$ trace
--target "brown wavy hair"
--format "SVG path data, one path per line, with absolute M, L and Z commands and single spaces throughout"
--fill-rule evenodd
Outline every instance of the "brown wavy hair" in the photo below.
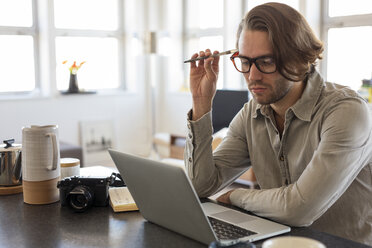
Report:
M 273 54 L 277 67 L 278 72 L 284 77 L 291 81 L 301 81 L 305 79 L 309 73 L 313 72 L 316 60 L 322 58 L 323 46 L 322 42 L 316 37 L 306 20 L 300 13 L 291 7 L 284 4 L 272 2 L 258 6 L 249 11 L 241 22 L 238 29 L 236 46 L 238 47 L 239 38 L 243 29 L 247 30 L 262 31 L 268 32 L 270 42 L 273 49 Z

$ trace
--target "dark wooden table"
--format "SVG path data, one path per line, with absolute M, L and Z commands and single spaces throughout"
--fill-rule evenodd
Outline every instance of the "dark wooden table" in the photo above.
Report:
M 15 247 L 19 248 L 24 247 L 30 248 L 37 247 L 53 247 L 57 248 L 67 247 L 71 248 L 98 247 L 117 247 L 140 248 L 149 247 L 153 248 L 164 247 L 191 248 L 206 247 L 205 245 L 151 223 L 145 220 L 138 211 L 132 212 L 128 212 L 114 213 L 110 207 L 93 207 L 83 213 L 76 213 L 67 207 L 61 207 L 59 202 L 46 205 L 29 205 L 24 203 L 22 194 L 0 196 L 0 247 Z M 300 236 L 312 238 L 318 240 L 323 243 L 329 248 L 344 248 L 348 247 L 357 248 L 363 248 L 370 247 L 352 241 L 307 228 L 292 228 L 291 232 L 284 235 Z M 261 247 L 263 241 L 255 242 L 257 248 Z

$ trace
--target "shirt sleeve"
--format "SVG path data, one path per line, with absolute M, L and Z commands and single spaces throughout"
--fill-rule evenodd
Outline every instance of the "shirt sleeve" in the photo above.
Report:
M 239 112 L 230 125 L 229 130 L 226 136 L 217 148 L 215 152 L 212 152 L 212 135 L 213 131 L 211 117 L 211 112 L 206 114 L 196 121 L 191 121 L 191 110 L 188 115 L 188 134 L 186 138 L 186 144 L 184 158 L 187 172 L 199 197 L 206 197 L 211 196 L 231 183 L 249 168 L 250 163 L 246 140 L 244 133 L 244 129 L 242 121 L 244 120 L 243 111 Z
M 372 153 L 372 121 L 366 104 L 360 100 L 356 98 L 335 102 L 325 114 L 321 129 L 321 141 L 310 162 L 302 174 L 296 182 L 290 185 L 278 188 L 261 190 L 242 189 L 234 190 L 230 196 L 231 203 L 261 216 L 267 217 L 280 222 L 295 226 L 309 226 L 326 211 L 346 190 L 357 176 L 363 167 L 371 163 Z

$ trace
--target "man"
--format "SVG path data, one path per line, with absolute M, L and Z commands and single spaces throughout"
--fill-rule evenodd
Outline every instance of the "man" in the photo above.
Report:
M 213 153 L 211 147 L 212 138 L 211 107 L 216 88 L 219 58 L 210 57 L 197 63 L 191 62 L 190 82 L 193 104 L 188 116 L 188 125 L 189 131 L 186 144 L 185 159 L 187 172 L 199 196 L 209 197 L 230 184 L 251 166 L 261 189 L 236 189 L 219 197 L 219 201 L 240 207 L 259 215 L 293 226 L 307 226 L 346 238 L 372 245 L 372 122 L 368 107 L 361 97 L 349 88 L 339 85 L 325 82 L 314 68 L 316 60 L 321 58 L 323 47 L 301 14 L 287 5 L 276 3 L 268 3 L 252 9 L 241 22 L 237 36 L 237 52 L 231 58 L 237 70 L 243 74 L 253 99 L 246 104 L 231 122 L 227 136 Z M 208 50 L 200 52 L 198 56 L 208 56 L 212 53 Z M 198 54 L 194 54 L 191 58 L 197 58 Z

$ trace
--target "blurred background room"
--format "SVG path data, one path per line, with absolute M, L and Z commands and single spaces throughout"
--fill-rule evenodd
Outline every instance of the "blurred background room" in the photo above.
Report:
M 59 139 L 66 155 L 69 149 L 81 149 L 82 166 L 113 164 L 106 150 L 110 147 L 126 152 L 147 157 L 170 158 L 182 158 L 182 138 L 186 133 L 186 114 L 191 107 L 191 95 L 188 89 L 188 64 L 182 63 L 195 53 L 207 49 L 223 51 L 235 48 L 237 26 L 245 13 L 256 5 L 267 2 L 262 0 L 0 0 L 0 107 L 1 113 L 0 140 L 15 138 L 17 143 L 22 143 L 22 127 L 34 125 L 58 125 Z M 284 0 L 279 2 L 286 3 L 302 13 L 325 46 L 324 59 L 318 63 L 318 69 L 327 80 L 348 86 L 358 91 L 372 104 L 372 0 Z M 242 75 L 235 70 L 228 56 L 222 56 L 218 86 L 218 90 L 247 91 Z

